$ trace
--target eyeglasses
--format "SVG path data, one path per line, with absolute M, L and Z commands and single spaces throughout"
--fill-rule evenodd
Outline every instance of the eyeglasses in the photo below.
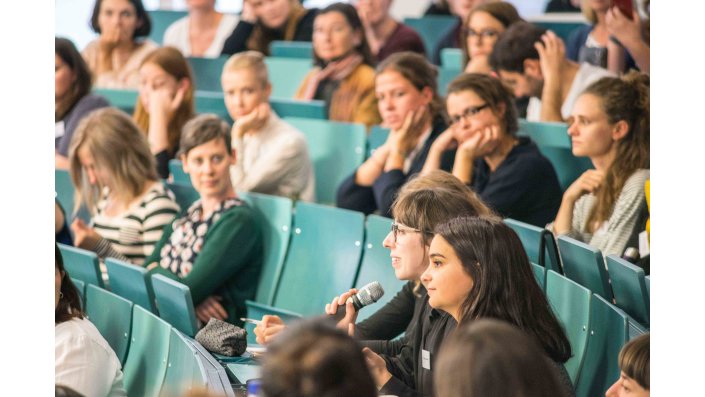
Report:
M 398 235 L 400 232 L 403 236 L 404 234 L 413 232 L 414 233 L 424 233 L 424 231 L 417 229 L 408 227 L 400 228 L 398 223 L 393 222 L 391 225 L 391 231 L 393 235 L 394 241 L 396 244 Z M 428 232 L 427 232 L 425 233 L 432 234 Z
M 469 28 L 464 29 L 464 33 L 467 38 L 478 37 L 480 40 L 496 38 L 500 32 L 490 29 L 483 30 L 479 32 Z
M 469 107 L 464 110 L 461 115 L 457 115 L 451 116 L 451 123 L 454 124 L 458 123 L 462 119 L 466 120 L 477 115 L 481 111 L 490 105 L 486 103 L 479 106 Z

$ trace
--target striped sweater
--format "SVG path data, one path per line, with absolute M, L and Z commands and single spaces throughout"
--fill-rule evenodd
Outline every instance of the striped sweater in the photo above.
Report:
M 97 255 L 102 259 L 112 257 L 138 265 L 142 265 L 145 258 L 151 254 L 154 247 L 161 237 L 165 225 L 171 223 L 179 211 L 179 207 L 175 200 L 173 193 L 166 188 L 161 182 L 155 182 L 151 189 L 137 202 L 136 202 L 124 213 L 114 217 L 105 216 L 104 211 L 107 204 L 107 191 L 97 205 L 96 212 L 93 218 L 93 227 L 102 237 L 95 248 Z

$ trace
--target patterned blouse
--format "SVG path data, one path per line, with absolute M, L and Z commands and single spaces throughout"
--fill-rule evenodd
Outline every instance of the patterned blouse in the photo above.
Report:
M 185 215 L 172 223 L 173 231 L 168 240 L 162 248 L 160 266 L 183 278 L 191 271 L 194 263 L 204 244 L 204 238 L 213 224 L 217 223 L 223 213 L 232 207 L 243 205 L 243 201 L 237 198 L 229 198 L 220 203 L 212 213 L 206 218 L 202 219 L 203 210 L 201 204 L 201 200 L 196 201 L 187 211 Z

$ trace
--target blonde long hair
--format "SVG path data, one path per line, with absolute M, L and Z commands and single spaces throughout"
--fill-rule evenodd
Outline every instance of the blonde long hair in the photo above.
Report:
M 87 148 L 94 160 L 96 168 L 102 170 L 110 181 L 112 192 L 121 202 L 128 203 L 141 194 L 148 183 L 158 180 L 155 160 L 150 150 L 146 137 L 127 114 L 115 108 L 104 108 L 92 112 L 80 122 L 76 130 L 69 149 L 70 175 L 76 189 L 75 212 L 84 203 L 91 214 L 95 212 L 96 205 L 105 186 L 99 181 L 94 185 L 90 184 L 79 159 L 78 152 L 83 147 Z
M 158 66 L 179 81 L 185 78 L 189 80 L 190 83 L 181 103 L 175 112 L 167 127 L 168 141 L 168 150 L 172 155 L 178 146 L 181 131 L 184 125 L 194 114 L 194 82 L 189 64 L 180 51 L 176 48 L 167 46 L 152 51 L 141 63 L 140 68 L 144 65 L 152 63 Z M 149 114 L 142 104 L 141 100 L 138 97 L 133 116 L 136 123 L 146 136 L 148 132 L 149 126 Z

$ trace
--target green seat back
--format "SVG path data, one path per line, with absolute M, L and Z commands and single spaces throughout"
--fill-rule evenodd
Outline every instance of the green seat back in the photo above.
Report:
M 644 279 L 645 281 L 645 285 L 647 292 L 648 297 L 650 298 L 650 275 L 646 275 Z
M 286 120 L 301 131 L 305 136 L 310 157 L 314 167 L 316 186 L 316 198 L 319 203 L 334 204 L 336 192 L 341 182 L 350 175 L 362 164 L 365 154 L 366 136 L 365 127 L 361 124 L 356 124 L 330 121 L 299 118 L 287 118 Z
M 592 294 L 590 329 L 590 333 L 582 370 L 576 388 L 576 397 L 604 396 L 606 391 L 620 377 L 620 370 L 618 364 L 618 355 L 623 345 L 627 342 L 628 330 L 628 320 L 626 315 L 620 310 L 598 295 Z
M 537 281 L 542 290 L 545 290 L 546 272 L 546 268 L 537 264 L 533 262 L 531 262 L 532 269 Z
M 87 298 L 86 313 L 89 319 L 96 327 L 104 338 L 115 352 L 120 361 L 124 366 L 127 355 L 130 340 L 132 320 L 133 303 L 128 300 L 113 293 L 93 285 L 88 285 L 86 292 Z
M 631 340 L 637 337 L 647 333 L 649 332 L 649 330 L 637 321 L 630 317 L 628 317 L 629 319 L 629 328 L 628 332 L 629 336 L 629 340 Z
M 542 228 L 529 224 L 509 218 L 507 218 L 503 221 L 516 232 L 521 241 L 530 262 L 537 264 L 549 270 L 553 270 L 562 275 L 562 271 L 558 261 L 558 255 L 555 244 L 547 244 L 548 239 L 546 235 L 551 233 Z
M 439 95 L 443 97 L 446 96 L 449 83 L 452 82 L 455 78 L 463 73 L 463 70 L 458 68 L 454 68 L 440 67 L 438 70 L 437 82 Z
M 290 240 L 293 215 L 293 201 L 288 198 L 248 192 L 239 194 L 253 209 L 263 234 L 264 257 L 263 264 L 255 300 L 260 303 L 269 304 L 273 302 L 277 283 L 281 274 Z
M 571 346 L 573 356 L 565 363 L 565 367 L 574 385 L 577 383 L 582 366 L 587 346 L 590 324 L 591 302 L 591 292 L 586 288 L 554 272 L 549 270 L 546 277 L 546 295 L 556 316 L 563 326 Z
M 294 98 L 299 87 L 313 67 L 312 58 L 302 59 L 283 57 L 268 57 L 264 60 L 267 65 L 268 73 L 272 88 L 271 96 L 274 98 Z
M 193 203 L 200 199 L 199 193 L 195 190 L 191 184 L 175 183 L 166 182 L 166 185 L 168 189 L 174 193 L 175 198 L 181 209 L 181 213 L 184 214 Z M 180 166 L 180 164 L 174 164 L 174 166 Z M 170 162 L 170 170 L 172 166 Z
M 187 58 L 193 74 L 195 90 L 201 91 L 222 92 L 221 77 L 223 67 L 229 56 L 221 56 L 216 58 L 211 58 L 191 57 Z
M 176 184 L 184 186 L 192 186 L 191 180 L 189 175 L 183 171 L 183 165 L 181 161 L 177 159 L 173 159 L 169 161 L 169 168 L 170 174 L 173 180 L 172 184 Z
M 312 42 L 284 41 L 276 40 L 271 42 L 270 48 L 272 57 L 279 58 L 295 58 L 311 60 L 313 56 Z
M 615 300 L 617 306 L 623 310 L 637 321 L 648 327 L 650 322 L 650 306 L 649 297 L 646 286 L 645 277 L 643 269 L 614 255 L 608 255 L 606 259 L 608 271 Z
M 176 329 L 193 338 L 198 330 L 193 301 L 189 287 L 179 282 L 159 274 L 153 274 L 151 278 L 154 295 L 160 318 L 171 324 Z
M 355 287 L 360 288 L 371 282 L 375 281 L 379 281 L 386 293 L 372 306 L 361 311 L 356 321 L 361 321 L 368 317 L 391 300 L 404 285 L 405 281 L 397 279 L 393 267 L 391 266 L 390 251 L 383 246 L 383 241 L 389 233 L 391 229 L 392 220 L 388 218 L 376 215 L 369 215 L 366 220 L 365 235 L 365 240 L 362 259 Z
M 109 278 L 110 290 L 116 294 L 131 301 L 135 304 L 147 309 L 153 313 L 158 313 L 154 304 L 154 294 L 151 281 L 145 268 L 118 260 L 114 258 L 106 258 L 105 263 Z
M 188 15 L 186 11 L 160 10 L 150 10 L 148 12 L 151 22 L 151 30 L 148 38 L 160 45 L 162 45 L 165 32 L 169 26 L 177 20 Z
M 593 168 L 591 161 L 585 157 L 575 157 L 572 153 L 571 149 L 539 145 L 539 150 L 551 163 L 557 175 L 561 189 L 564 191 L 579 177 L 586 171 Z
M 559 236 L 557 240 L 563 264 L 564 273 L 567 277 L 592 291 L 610 301 L 613 299 L 612 289 L 609 283 L 609 278 L 602 254 L 600 250 L 581 242 L 566 236 Z
M 310 203 L 298 202 L 295 209 L 293 235 L 275 298 L 274 306 L 306 315 L 322 314 L 326 304 L 335 296 L 353 287 L 361 257 L 364 226 L 364 218 L 363 213 Z
M 78 291 L 81 302 L 81 306 L 85 309 L 86 301 L 86 297 L 85 293 L 86 289 L 86 284 L 81 280 L 71 277 L 71 280 L 77 290 Z
M 576 29 L 584 25 L 587 21 L 585 23 L 576 21 L 549 21 L 533 20 L 537 17 L 532 18 L 532 22 L 546 29 L 552 30 L 559 37 L 565 42 L 569 39 L 571 33 Z M 545 14 L 548 16 L 549 14 Z
M 133 314 L 130 346 L 126 362 L 123 367 L 124 379 L 124 385 L 128 396 L 135 396 L 154 397 L 158 396 L 163 385 L 168 362 L 171 331 L 172 327 L 163 320 L 136 304 L 133 308 Z
M 427 56 L 431 56 L 436 48 L 438 43 L 448 32 L 454 28 L 457 23 L 458 18 L 450 16 L 426 16 L 421 18 L 404 18 L 403 22 L 417 32 L 420 36 L 425 47 Z
M 544 122 L 528 121 L 525 119 L 519 119 L 519 128 L 518 135 L 529 136 L 537 145 L 544 146 L 559 147 L 568 149 L 572 149 L 571 139 L 567 132 L 568 127 L 566 123 L 558 122 Z
M 249 300 L 246 301 L 247 309 L 247 315 L 249 319 L 261 320 L 264 315 L 278 315 L 284 322 L 288 324 L 298 319 L 302 318 L 301 314 L 291 311 L 274 307 L 269 305 L 263 304 Z M 248 344 L 256 344 L 256 336 L 254 332 L 255 324 L 247 322 L 244 324 L 247 334 Z
M 131 115 L 134 111 L 134 110 L 138 96 L 138 90 L 129 90 L 97 88 L 92 91 L 98 95 L 102 96 L 113 106 Z
M 440 51 L 441 61 L 441 66 L 445 68 L 454 69 L 458 69 L 462 70 L 466 67 L 463 63 L 464 54 L 462 50 L 458 48 L 445 48 Z
M 70 277 L 80 280 L 87 284 L 92 284 L 100 287 L 104 287 L 104 285 L 97 255 L 95 253 L 83 249 L 62 244 L 58 244 L 64 263 L 64 267 Z
M 181 333 L 172 327 L 171 332 L 168 357 L 168 362 L 164 380 L 160 395 L 164 397 L 177 396 L 185 395 L 195 387 L 202 388 L 207 386 L 207 375 L 206 370 L 202 362 L 198 358 L 198 354 L 192 346 Z
M 369 135 L 367 137 L 367 149 L 366 158 L 369 158 L 376 149 L 384 144 L 388 138 L 390 130 L 387 128 L 382 127 L 378 125 L 376 125 L 371 128 Z
M 273 110 L 281 117 L 295 117 L 325 120 L 328 118 L 326 107 L 324 101 L 318 100 L 307 101 L 294 99 L 282 98 L 270 98 L 270 104 Z
M 75 190 L 68 170 L 61 170 L 57 169 L 55 172 L 55 191 L 57 195 L 57 198 L 66 215 L 67 224 L 70 224 L 73 217 L 71 215 L 74 209 L 74 198 Z

